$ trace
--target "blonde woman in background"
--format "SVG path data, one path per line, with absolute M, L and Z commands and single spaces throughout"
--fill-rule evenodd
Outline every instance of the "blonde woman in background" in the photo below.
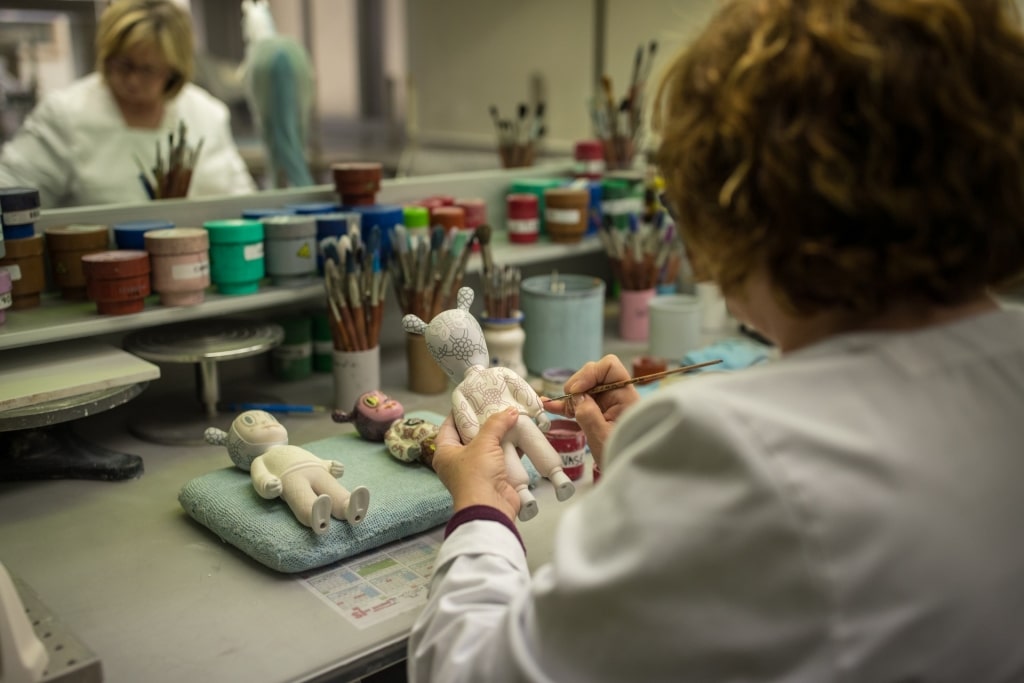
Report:
M 191 146 L 204 141 L 190 184 L 190 197 L 250 193 L 257 188 L 233 141 L 227 106 L 191 82 L 194 66 L 192 25 L 188 13 L 170 0 L 117 0 L 109 5 L 100 18 L 96 43 L 96 71 L 65 88 L 45 96 L 26 120 L 16 136 L 0 150 L 0 186 L 27 186 L 39 189 L 43 208 L 147 201 L 148 196 L 139 178 L 138 158 L 147 168 L 153 166 L 158 142 L 166 154 L 168 133 L 178 131 L 179 124 L 184 121 Z

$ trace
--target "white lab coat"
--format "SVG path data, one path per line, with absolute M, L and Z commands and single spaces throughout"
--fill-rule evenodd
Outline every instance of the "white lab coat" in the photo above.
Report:
M 902 681 L 973 683 L 1024 681 L 1024 314 L 1000 311 L 924 332 L 846 334 L 787 356 L 774 365 L 684 380 L 646 400 L 614 430 L 601 482 L 565 512 L 557 531 L 553 561 L 530 577 L 516 537 L 496 522 L 474 520 L 459 527 L 445 541 L 436 564 L 430 600 L 409 637 L 409 672 L 414 681 L 587 681 L 757 682 Z
M 159 140 L 166 164 L 167 136 L 183 120 L 187 127 L 187 139 L 193 146 L 202 138 L 203 146 L 190 184 L 189 197 L 251 193 L 256 187 L 233 141 L 227 107 L 203 89 L 187 83 L 177 96 L 167 103 L 162 124 L 157 130 L 127 128 L 111 94 L 98 73 L 93 73 L 60 90 L 46 95 L 27 118 L 14 138 L 0 149 L 0 186 L 30 186 L 40 190 L 42 208 L 145 202 L 148 198 L 139 177 L 138 159 L 148 168 L 152 167 Z

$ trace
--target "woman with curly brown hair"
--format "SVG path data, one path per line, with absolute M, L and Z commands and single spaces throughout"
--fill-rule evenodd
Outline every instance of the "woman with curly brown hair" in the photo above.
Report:
M 435 568 L 430 601 L 410 637 L 410 671 L 416 680 L 685 681 L 1024 681 L 1024 550 L 1019 529 L 1024 510 L 1024 314 L 1001 309 L 990 292 L 1024 271 L 1024 40 L 1011 3 L 997 0 L 731 0 L 669 69 L 658 93 L 659 161 L 684 240 L 700 269 L 721 287 L 733 313 L 774 341 L 783 355 L 772 365 L 700 377 L 663 389 L 641 404 L 632 387 L 581 398 L 575 410 L 605 476 L 561 518 L 553 561 L 530 577 L 513 523 L 516 503 L 503 477 L 499 439 L 516 417 L 495 416 L 467 447 L 444 425 L 433 464 L 452 493 L 456 510 Z M 608 357 L 581 369 L 565 386 L 573 394 L 629 375 L 618 359 Z

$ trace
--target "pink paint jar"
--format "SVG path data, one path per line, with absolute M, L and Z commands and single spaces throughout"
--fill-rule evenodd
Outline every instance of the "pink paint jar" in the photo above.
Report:
M 547 439 L 562 458 L 563 471 L 572 480 L 577 480 L 582 477 L 584 469 L 584 460 L 586 445 L 586 437 L 578 423 L 572 420 L 556 419 L 551 422 L 550 428 L 546 434 Z
M 6 320 L 6 309 L 11 307 L 13 298 L 12 295 L 12 282 L 10 273 L 5 268 L 0 268 L 0 325 L 4 324 Z
M 209 237 L 205 229 L 197 227 L 178 227 L 145 232 L 144 236 L 146 251 L 150 254 L 152 287 L 159 295 L 161 304 L 167 306 L 187 306 L 196 305 L 204 301 L 206 288 L 210 286 Z
M 487 223 L 487 209 L 486 200 L 479 198 L 463 198 L 455 200 L 454 206 L 462 208 L 464 212 L 464 231 L 467 235 L 467 239 L 471 237 L 479 226 Z M 473 246 L 473 251 L 479 251 L 480 248 L 479 243 L 474 241 Z
M 619 299 L 620 305 L 619 328 L 620 338 L 627 341 L 647 341 L 649 334 L 649 303 L 656 293 L 654 288 L 641 290 L 632 290 L 624 289 L 620 291 Z

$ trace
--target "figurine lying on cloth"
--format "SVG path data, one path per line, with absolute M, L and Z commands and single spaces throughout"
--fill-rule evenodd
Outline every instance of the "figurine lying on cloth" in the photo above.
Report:
M 436 446 L 435 440 L 439 430 L 439 426 L 418 417 L 410 417 L 394 421 L 385 433 L 384 441 L 388 451 L 394 458 L 403 462 L 412 463 L 421 462 L 432 469 L 432 461 Z
M 518 493 L 521 503 L 519 519 L 526 522 L 538 513 L 537 502 L 528 487 L 529 479 L 517 449 L 521 450 L 541 474 L 553 483 L 558 501 L 563 501 L 574 495 L 575 487 L 563 471 L 561 457 L 543 434 L 551 425 L 539 397 L 527 381 L 508 368 L 498 366 L 489 367 L 490 357 L 479 322 L 468 312 L 474 296 L 471 287 L 462 287 L 457 294 L 457 308 L 444 311 L 435 316 L 429 324 L 412 314 L 404 315 L 403 325 L 406 332 L 423 335 L 430 353 L 448 376 L 458 383 L 451 397 L 453 418 L 463 443 L 467 443 L 476 436 L 480 427 L 491 415 L 517 406 L 521 413 L 517 425 L 510 430 L 502 442 L 509 482 Z
M 384 442 L 385 434 L 393 422 L 400 419 L 404 416 L 404 409 L 401 403 L 377 390 L 363 393 L 357 400 L 351 412 L 347 413 L 340 410 L 333 411 L 331 416 L 333 421 L 337 423 L 354 423 L 357 433 L 364 439 L 369 441 Z
M 369 505 L 370 491 L 361 485 L 350 492 L 336 480 L 344 474 L 344 465 L 338 461 L 321 459 L 301 447 L 288 445 L 288 432 L 273 415 L 264 411 L 250 410 L 239 415 L 233 422 L 228 433 L 216 428 L 208 428 L 204 435 L 207 443 L 226 446 L 231 459 L 237 467 L 250 473 L 253 486 L 260 496 L 266 499 L 281 498 L 288 504 L 297 520 L 318 534 L 326 533 L 332 516 L 353 525 L 363 522 Z

